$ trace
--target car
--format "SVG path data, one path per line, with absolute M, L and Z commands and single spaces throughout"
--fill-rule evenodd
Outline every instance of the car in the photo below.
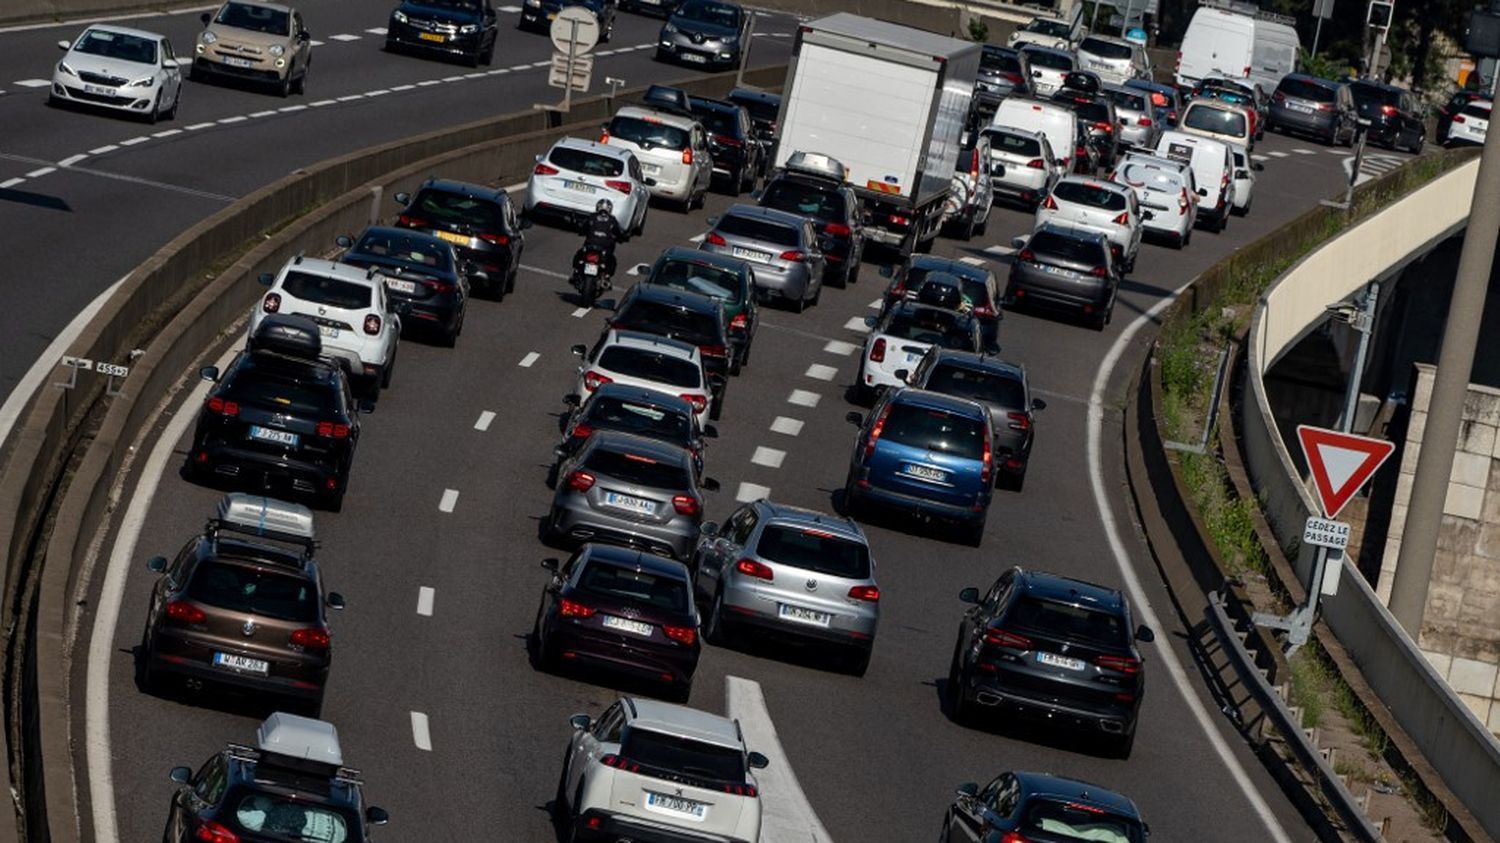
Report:
M 1090 163 L 1085 164 L 1080 157 L 1074 171 L 1086 175 L 1094 173 L 1100 168 L 1109 169 L 1114 165 L 1120 141 L 1120 123 L 1112 100 L 1104 93 L 1086 93 L 1064 89 L 1053 96 L 1053 101 L 1071 108 L 1080 123 L 1079 139 L 1082 144 L 1086 144 L 1091 152 Z
M 561 461 L 552 504 L 543 526 L 543 534 L 550 543 L 575 544 L 594 541 L 632 547 L 686 561 L 697 544 L 703 512 L 703 492 L 716 490 L 719 484 L 709 477 L 699 482 L 691 453 L 680 447 L 660 440 L 617 431 L 595 431 L 574 455 Z
M 758 196 L 758 205 L 813 219 L 817 229 L 825 262 L 824 282 L 841 288 L 858 281 L 866 245 L 863 206 L 858 196 L 847 181 L 847 170 L 842 163 L 828 156 L 815 153 L 798 152 L 791 155 L 781 169 L 772 176 Z
M 721 216 L 709 218 L 710 229 L 698 247 L 703 251 L 747 260 L 755 273 L 756 291 L 763 301 L 777 299 L 789 304 L 799 314 L 809 305 L 816 305 L 820 297 L 827 264 L 814 224 L 811 218 L 770 208 L 740 204 L 729 207 Z
M 842 497 L 844 513 L 864 521 L 865 513 L 872 508 L 950 523 L 956 527 L 963 542 L 976 547 L 981 544 L 993 489 L 993 435 L 988 411 L 978 402 L 907 387 L 886 390 L 867 417 L 851 410 L 845 420 L 859 428 Z
M 612 38 L 615 19 L 616 3 L 611 0 L 524 0 L 517 23 L 517 29 L 547 34 L 550 30 L 551 24 L 562 9 L 576 6 L 587 10 L 593 14 L 599 25 L 598 38 L 599 43 L 608 43 Z
M 935 347 L 926 354 L 906 379 L 912 387 L 976 401 L 989 411 L 993 433 L 997 486 L 1015 491 L 1023 488 L 1035 434 L 1036 412 L 1046 408 L 1045 400 L 1032 397 L 1025 366 L 988 355 Z
M 1163 132 L 1155 152 L 1159 156 L 1186 164 L 1193 170 L 1197 193 L 1200 198 L 1197 221 L 1209 230 L 1222 234 L 1228 222 L 1234 203 L 1233 157 L 1230 144 L 1198 135 L 1174 130 Z
M 650 334 L 610 328 L 603 333 L 592 349 L 580 344 L 572 347 L 573 354 L 581 358 L 578 381 L 571 403 L 576 405 L 605 383 L 617 383 L 650 389 L 679 397 L 691 404 L 701 428 L 707 425 L 713 387 L 702 365 L 701 354 L 696 345 Z
M 452 345 L 464 326 L 471 286 L 469 274 L 458 259 L 452 244 L 433 235 L 413 230 L 386 226 L 370 226 L 356 240 L 345 235 L 336 238 L 336 244 L 345 250 L 338 258 L 341 263 L 374 272 L 383 283 L 387 299 L 401 318 L 399 328 L 436 332 L 445 344 Z M 501 280 L 490 281 L 482 275 L 478 277 L 487 284 L 499 284 Z M 391 363 L 387 365 L 385 375 L 388 382 Z
M 977 352 L 985 348 L 978 320 L 971 314 L 910 301 L 900 301 L 882 315 L 865 340 L 854 387 L 855 398 L 867 404 L 884 390 L 904 384 L 904 377 L 896 373 L 910 370 L 930 348 L 937 346 Z
M 344 598 L 336 592 L 324 592 L 320 569 L 312 556 L 317 547 L 311 512 L 305 507 L 261 496 L 233 492 L 220 502 L 202 534 L 188 541 L 170 561 L 164 556 L 151 557 L 146 566 L 157 577 L 152 587 L 140 654 L 142 688 L 159 693 L 168 676 L 240 689 L 257 695 L 278 697 L 316 717 L 320 711 L 331 664 L 331 638 L 325 610 L 344 608 Z
M 1080 66 L 1099 74 L 1102 81 L 1119 84 L 1131 78 L 1150 79 L 1153 72 L 1150 58 L 1143 45 L 1122 39 L 1091 33 L 1080 41 L 1075 50 Z
M 1149 91 L 1106 83 L 1101 92 L 1112 101 L 1119 127 L 1118 140 L 1121 145 L 1154 149 L 1163 127 L 1157 117 L 1155 108 L 1151 104 L 1151 97 Z
M 253 336 L 263 321 L 271 315 L 300 315 L 316 323 L 321 335 L 321 356 L 343 364 L 355 382 L 366 386 L 372 394 L 390 385 L 402 327 L 401 319 L 393 313 L 394 307 L 387 294 L 384 278 L 374 271 L 340 263 L 298 256 L 288 261 L 277 273 L 260 273 L 259 282 L 269 288 L 251 312 L 249 331 Z
M 552 576 L 543 588 L 530 642 L 533 659 L 539 669 L 555 672 L 565 664 L 595 668 L 660 683 L 673 700 L 687 702 L 702 646 L 698 635 L 699 617 L 693 598 L 691 577 L 682 562 L 638 550 L 587 542 L 564 562 L 552 557 L 541 564 Z
M 343 366 L 322 357 L 319 326 L 307 317 L 273 313 L 261 320 L 245 349 L 237 354 L 223 373 L 211 365 L 199 371 L 202 378 L 213 383 L 197 419 L 185 469 L 188 479 L 200 482 L 220 479 L 246 482 L 254 489 L 278 488 L 313 498 L 330 511 L 341 509 L 360 433 L 359 413 L 370 411 L 370 405 L 355 403 Z
M 1053 48 L 1028 43 L 1019 49 L 1026 59 L 1031 71 L 1033 93 L 1038 97 L 1049 97 L 1061 89 L 1064 76 L 1078 68 L 1074 54 L 1065 48 Z
M 654 264 L 639 264 L 635 269 L 641 280 L 638 284 L 661 287 L 710 297 L 719 303 L 727 321 L 729 338 L 732 349 L 731 372 L 737 374 L 749 361 L 758 325 L 759 307 L 756 297 L 754 271 L 747 261 L 684 247 L 670 247 L 659 256 Z
M 611 213 L 626 240 L 643 232 L 649 204 L 651 180 L 645 176 L 640 162 L 630 150 L 585 139 L 568 137 L 557 141 L 547 153 L 538 156 L 527 183 L 523 212 L 528 219 L 553 218 L 575 227 L 584 228 L 596 212 L 599 200 L 608 199 L 612 205 Z
M 941 274 L 952 276 L 961 281 L 961 292 L 979 323 L 985 348 L 996 348 L 998 344 L 999 323 L 1001 319 L 998 285 L 994 274 L 987 265 L 978 265 L 932 255 L 914 255 L 906 264 L 897 266 L 888 272 L 893 279 L 883 297 L 882 314 L 902 300 L 914 300 L 925 281 L 930 275 Z
M 1071 49 L 1071 39 L 1073 30 L 1070 24 L 1060 18 L 1038 16 L 1012 32 L 1007 41 L 1007 47 L 1016 48 L 1031 44 L 1063 50 Z
M 631 288 L 617 305 L 609 323 L 610 328 L 663 337 L 695 345 L 699 350 L 702 366 L 713 388 L 710 418 L 717 419 L 722 411 L 727 377 L 731 374 L 733 349 L 730 341 L 726 316 L 718 300 L 705 294 L 678 290 L 663 286 L 637 284 Z
M 1233 146 L 1231 150 L 1234 160 L 1234 186 L 1233 213 L 1244 217 L 1250 212 L 1255 182 L 1255 173 L 1263 169 L 1263 165 L 1253 160 L 1243 147 Z
M 312 57 L 311 37 L 298 11 L 288 6 L 256 1 L 230 0 L 213 13 L 204 12 L 200 17 L 205 29 L 198 35 L 190 75 L 193 81 L 204 81 L 213 77 L 234 78 L 268 85 L 284 98 L 292 93 L 304 94 Z
M 656 60 L 719 69 L 731 69 L 740 66 L 746 49 L 749 32 L 749 15 L 742 6 L 720 0 L 683 0 L 672 13 L 660 31 L 655 53 Z
M 1122 84 L 1124 88 L 1142 91 L 1146 93 L 1154 110 L 1154 118 L 1159 126 L 1163 128 L 1175 127 L 1179 115 L 1183 107 L 1182 95 L 1175 85 L 1143 79 L 1131 79 Z
M 987 228 L 994 197 L 991 176 L 989 139 L 982 132 L 973 138 L 973 143 L 959 151 L 948 197 L 944 207 L 944 224 L 959 240 L 970 241 L 976 235 L 983 236 Z
M 1253 148 L 1254 135 L 1253 120 L 1249 109 L 1211 98 L 1199 98 L 1189 102 L 1178 123 L 1178 130 L 1184 133 L 1221 141 L 1228 144 Z
M 602 133 L 600 143 L 630 151 L 640 160 L 644 177 L 655 182 L 647 185 L 652 197 L 675 203 L 684 213 L 701 205 L 712 179 L 713 163 L 705 131 L 700 123 L 689 114 L 670 114 L 655 109 L 628 106 L 618 110 Z
M 1078 117 L 1070 107 L 1060 103 L 1012 97 L 1001 102 L 992 119 L 989 129 L 1017 129 L 1037 133 L 1046 137 L 1060 170 L 1059 176 L 1073 171 L 1076 167 L 1087 168 L 1092 165 L 1080 160 L 1075 163 L 1075 158 L 1086 151 L 1081 140 L 1084 136 Z
M 706 438 L 717 437 L 717 429 L 712 425 L 700 426 L 691 404 L 682 398 L 646 388 L 611 383 L 598 386 L 580 406 L 576 406 L 565 421 L 562 442 L 553 452 L 559 461 L 573 456 L 596 430 L 615 430 L 660 440 L 684 448 L 693 455 L 696 476 L 702 478 Z
M 1330 146 L 1352 146 L 1358 127 L 1358 117 L 1349 87 L 1341 83 L 1304 74 L 1292 73 L 1283 78 L 1272 94 L 1268 115 L 1268 124 L 1271 129 L 1285 133 L 1309 134 L 1318 138 Z
M 1245 111 L 1249 119 L 1249 135 L 1252 140 L 1258 141 L 1264 137 L 1266 120 L 1255 96 L 1240 89 L 1231 89 L 1223 87 L 1204 88 L 1194 100 L 1212 100 L 1240 107 Z
M 1002 773 L 982 788 L 975 782 L 958 785 L 956 800 L 947 810 L 939 843 L 997 843 L 1004 840 L 1047 839 L 1052 836 L 1072 840 L 1108 840 L 1120 843 L 1145 843 L 1150 830 L 1133 801 L 1113 791 L 1082 780 L 1041 773 L 1019 771 Z
M 1135 626 L 1129 602 L 1119 590 L 1047 572 L 1026 570 L 1018 566 L 1001 574 L 984 594 L 972 586 L 959 592 L 959 600 L 971 606 L 961 617 L 945 694 L 950 716 L 961 725 L 984 716 L 1032 716 L 1081 729 L 1087 737 L 1103 739 L 1116 756 L 1129 758 L 1145 687 L 1144 659 L 1135 642 L 1153 642 L 1154 634 L 1148 626 Z
M 1239 105 L 1252 113 L 1257 140 L 1261 139 L 1268 124 L 1270 100 L 1260 82 L 1245 78 L 1237 78 L 1210 76 L 1196 82 L 1190 90 L 1190 98 L 1207 98 L 1218 99 Z
M 639 14 L 649 14 L 662 17 L 669 17 L 682 0 L 618 0 L 619 11 L 627 11 Z
M 154 123 L 161 119 L 173 119 L 176 115 L 181 95 L 181 72 L 169 38 L 157 33 L 103 24 L 87 27 L 75 40 L 56 42 L 65 54 L 54 68 L 47 103 L 54 106 L 76 105 L 126 113 Z
M 765 147 L 768 163 L 771 158 L 771 153 L 778 139 L 778 121 L 781 99 L 780 94 L 742 87 L 736 87 L 727 95 L 726 100 L 744 107 L 749 112 L 755 134 Z
M 1098 331 L 1109 323 L 1122 274 L 1119 269 L 1108 237 L 1102 231 L 1047 223 L 1037 228 L 1030 237 L 1015 239 L 1016 250 L 1003 303 L 1009 309 L 1034 305 L 1080 311 Z
M 1175 249 L 1180 249 L 1189 244 L 1197 213 L 1197 195 L 1191 168 L 1179 162 L 1153 156 L 1131 154 L 1124 159 L 1114 172 L 1112 180 L 1135 190 L 1141 212 L 1143 240 L 1146 236 L 1160 237 Z
M 497 300 L 514 291 L 525 245 L 524 230 L 530 223 L 519 216 L 507 191 L 482 185 L 431 177 L 422 183 L 415 195 L 399 191 L 393 198 L 402 208 L 395 222 L 396 227 L 426 232 L 454 245 L 457 258 L 473 267 L 467 274 L 478 281 L 480 287 Z
M 1426 132 L 1425 109 L 1418 97 L 1406 89 L 1368 79 L 1353 81 L 1349 86 L 1359 117 L 1368 123 L 1365 132 L 1367 141 L 1396 150 L 1404 149 L 1418 155 L 1424 147 Z
M 690 97 L 691 109 L 707 133 L 713 164 L 713 173 L 724 181 L 732 197 L 753 189 L 767 169 L 765 151 L 755 135 L 748 112 L 744 107 L 727 101 L 696 97 Z
M 1467 104 L 1459 111 L 1451 116 L 1447 132 L 1444 136 L 1444 143 L 1448 145 L 1476 144 L 1483 145 L 1487 134 L 1488 123 L 1491 118 L 1492 108 L 1492 101 L 1487 99 L 1475 99 Z
M 1456 92 L 1441 106 L 1437 110 L 1437 119 L 1435 139 L 1441 143 L 1446 143 L 1450 135 L 1449 130 L 1454 116 L 1462 112 L 1466 106 L 1476 101 L 1487 103 L 1491 102 L 1491 98 L 1487 92 L 1472 90 L 1461 90 Z
M 1122 273 L 1128 273 L 1133 269 L 1140 245 L 1142 232 L 1141 215 L 1135 191 L 1129 186 L 1078 176 L 1070 176 L 1058 181 L 1036 211 L 1034 229 L 1048 223 L 1060 223 L 1077 228 L 1093 229 L 1106 234 Z
M 726 717 L 655 700 L 623 697 L 605 709 L 597 721 L 582 713 L 568 718 L 572 729 L 552 808 L 566 834 L 576 841 L 587 835 L 607 840 L 660 840 L 687 843 L 759 843 L 762 811 L 758 782 L 751 771 L 768 767 L 768 758 L 747 748 L 739 722 Z
M 990 141 L 990 165 L 992 189 L 995 201 L 1007 200 L 1019 203 L 1024 209 L 1032 211 L 1051 190 L 1056 181 L 1064 174 L 1064 166 L 1055 156 L 1051 143 L 1044 133 L 1025 129 L 992 126 L 983 131 Z
M 1028 96 L 1032 93 L 1030 67 L 1025 55 L 1017 49 L 986 44 L 983 46 L 975 89 L 976 106 L 981 112 L 992 113 L 1002 100 L 1011 96 Z
M 209 758 L 195 773 L 187 766 L 173 768 L 168 776 L 175 786 L 163 839 L 167 843 L 293 840 L 309 840 L 307 829 L 329 829 L 341 843 L 369 843 L 371 828 L 389 823 L 387 811 L 364 802 L 364 783 L 359 771 L 345 766 L 336 728 L 331 723 L 278 711 L 265 719 L 258 728 L 256 748 L 232 743 Z
M 459 59 L 469 66 L 488 65 L 492 62 L 498 38 L 498 20 L 495 8 L 489 0 L 399 0 L 388 21 L 384 45 L 386 52 L 413 52 Z

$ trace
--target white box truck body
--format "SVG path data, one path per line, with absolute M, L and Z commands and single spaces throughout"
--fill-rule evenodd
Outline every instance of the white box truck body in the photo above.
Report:
M 1238 3 L 1209 2 L 1199 6 L 1189 23 L 1178 55 L 1176 77 L 1177 84 L 1190 85 L 1206 77 L 1242 79 L 1259 84 L 1266 93 L 1274 90 L 1283 76 L 1297 70 L 1299 41 L 1292 19 Z

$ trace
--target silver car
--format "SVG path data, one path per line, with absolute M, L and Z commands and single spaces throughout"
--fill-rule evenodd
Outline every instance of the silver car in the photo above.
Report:
M 1104 84 L 1100 91 L 1114 103 L 1119 129 L 1118 139 L 1121 144 L 1148 149 L 1154 149 L 1164 128 L 1158 121 L 1149 99 L 1149 92 L 1140 89 L 1113 84 Z
M 623 545 L 682 560 L 689 559 L 698 540 L 703 508 L 702 491 L 718 489 L 716 480 L 697 481 L 692 455 L 685 449 L 667 442 L 616 431 L 595 431 L 580 450 L 560 464 L 551 511 L 543 526 L 549 541 L 571 544 L 592 541 Z
M 1077 61 L 1074 54 L 1064 49 L 1055 49 L 1029 44 L 1021 48 L 1031 70 L 1033 90 L 1038 98 L 1050 97 L 1062 88 L 1064 76 L 1078 68 Z
M 736 628 L 751 626 L 767 637 L 838 646 L 849 652 L 848 671 L 862 676 L 867 668 L 879 621 L 879 589 L 874 578 L 874 563 L 864 534 L 854 520 L 760 499 L 741 506 L 721 526 L 707 522 L 692 562 L 696 596 L 710 606 L 705 618 L 705 636 L 713 643 L 722 643 Z
M 700 246 L 701 250 L 721 254 L 748 261 L 754 270 L 757 295 L 763 300 L 773 297 L 786 301 L 799 313 L 819 300 L 826 263 L 813 221 L 805 217 L 769 208 L 741 204 L 730 207 L 721 217 L 709 217 L 711 227 Z
M 1151 79 L 1152 75 L 1150 59 L 1143 46 L 1118 38 L 1091 34 L 1080 41 L 1075 51 L 1081 68 L 1097 73 L 1103 81 L 1121 84 L 1130 79 Z

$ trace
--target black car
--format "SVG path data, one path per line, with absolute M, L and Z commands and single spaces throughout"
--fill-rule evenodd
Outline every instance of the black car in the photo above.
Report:
M 901 301 L 914 298 L 916 293 L 930 274 L 941 273 L 956 276 L 963 281 L 963 294 L 981 326 L 985 347 L 993 349 L 998 348 L 999 323 L 1002 319 L 998 281 L 987 265 L 977 265 L 932 255 L 914 255 L 909 262 L 881 271 L 893 279 L 884 294 L 883 311 Z
M 498 34 L 496 11 L 489 0 L 404 0 L 392 11 L 387 28 L 385 48 L 389 52 L 417 51 L 459 58 L 470 66 L 487 65 L 492 61 Z
M 691 66 L 725 69 L 739 66 L 747 45 L 749 14 L 742 6 L 720 0 L 685 0 L 671 15 L 661 29 L 654 56 L 659 61 L 673 61 Z
M 1015 49 L 985 44 L 983 49 L 975 87 L 977 109 L 981 112 L 992 114 L 1004 98 L 1011 96 L 1030 96 L 1032 92 L 1030 64 L 1024 53 Z
M 1106 95 L 1065 89 L 1054 95 L 1054 101 L 1070 107 L 1078 117 L 1080 146 L 1088 145 L 1091 164 L 1080 163 L 1077 172 L 1090 173 L 1096 168 L 1113 168 L 1119 141 L 1119 125 L 1113 101 Z M 1070 76 L 1081 75 L 1085 72 L 1076 72 Z
M 713 161 L 714 176 L 721 178 L 733 197 L 753 188 L 766 170 L 765 149 L 755 136 L 747 109 L 730 102 L 696 97 L 690 97 L 691 112 L 707 133 Z
M 781 95 L 748 88 L 733 88 L 726 98 L 730 102 L 740 105 L 749 112 L 756 137 L 763 143 L 769 160 L 772 156 L 779 130 L 778 120 L 781 103 Z
M 321 357 L 320 327 L 307 317 L 274 313 L 264 318 L 244 351 L 239 352 L 222 375 L 215 366 L 201 369 L 202 378 L 215 382 L 199 414 L 185 469 L 190 480 L 229 480 L 256 490 L 278 489 L 313 498 L 332 511 L 340 510 L 360 433 L 359 413 L 344 368 Z
M 1359 117 L 1368 123 L 1366 135 L 1368 141 L 1394 149 L 1420 153 L 1425 143 L 1426 129 L 1424 109 L 1416 95 L 1405 89 L 1371 80 L 1358 80 L 1349 85 Z
M 1081 780 L 1040 773 L 1018 771 L 1002 773 L 981 789 L 977 783 L 964 783 L 957 788 L 957 798 L 947 811 L 939 843 L 1001 843 L 1008 841 L 1097 839 L 1131 843 L 1145 843 L 1150 830 L 1132 800 L 1100 786 Z
M 335 242 L 346 251 L 339 258 L 340 262 L 366 269 L 374 269 L 384 277 L 386 290 L 395 310 L 401 315 L 403 333 L 425 327 L 437 331 L 446 345 L 453 345 L 463 326 L 469 292 L 469 278 L 457 258 L 452 244 L 433 235 L 407 229 L 380 226 L 366 228 L 357 241 L 347 235 L 340 235 Z
M 1471 90 L 1465 90 L 1454 93 L 1447 102 L 1437 110 L 1437 122 L 1435 139 L 1441 143 L 1447 143 L 1449 130 L 1455 116 L 1460 114 L 1471 104 L 1477 101 L 1484 103 L 1490 102 L 1490 97 L 1486 92 Z
M 598 21 L 600 29 L 599 39 L 600 43 L 607 43 L 612 39 L 615 11 L 615 4 L 609 0 L 525 0 L 517 24 L 518 29 L 546 33 L 550 31 L 551 22 L 564 7 L 580 6 L 592 12 Z
M 396 220 L 396 227 L 427 232 L 454 245 L 458 258 L 465 264 L 470 283 L 498 301 L 514 290 L 525 242 L 523 230 L 530 224 L 520 217 L 505 189 L 442 179 L 429 179 L 421 185 L 415 196 L 398 192 L 394 198 L 403 208 Z
M 706 438 L 718 436 L 713 424 L 700 429 L 692 405 L 684 399 L 656 390 L 607 382 L 596 388 L 565 422 L 562 442 L 553 452 L 560 461 L 573 456 L 596 430 L 614 430 L 659 440 L 682 447 L 693 455 L 696 474 L 702 478 Z M 567 396 L 571 403 L 577 405 L 577 396 Z
M 680 4 L 681 0 L 617 0 L 617 4 L 620 10 L 663 17 L 670 16 Z
M 176 786 L 163 839 L 168 843 L 190 843 L 194 841 L 269 843 L 292 840 L 338 840 L 347 843 L 365 843 L 370 840 L 369 829 L 389 822 L 386 810 L 365 805 L 360 771 L 343 766 L 342 751 L 333 725 L 322 721 L 277 712 L 266 719 L 257 730 L 257 748 L 232 743 L 209 758 L 195 774 L 189 767 L 175 767 L 169 774 Z M 307 829 L 332 829 L 328 836 L 308 837 Z
M 638 331 L 690 343 L 699 347 L 704 370 L 711 383 L 713 395 L 710 417 L 717 420 L 721 412 L 731 366 L 731 343 L 723 308 L 717 300 L 708 296 L 655 285 L 637 284 L 628 291 L 619 304 L 609 324 L 613 329 Z
M 845 181 L 814 169 L 801 169 L 796 164 L 797 155 L 792 157 L 784 168 L 773 174 L 758 197 L 760 206 L 795 214 L 811 219 L 817 227 L 825 259 L 825 281 L 833 286 L 842 287 L 858 281 L 865 244 L 863 207 L 856 193 Z
M 962 725 L 982 715 L 1032 715 L 1056 724 L 1069 725 L 1106 739 L 1117 756 L 1128 757 L 1133 745 L 1141 700 L 1145 689 L 1143 659 L 1134 642 L 1155 640 L 1148 626 L 1134 627 L 1128 601 L 1120 591 L 1054 574 L 1015 568 L 1002 574 L 983 596 L 975 587 L 962 589 L 958 599 L 973 606 L 962 617 L 948 676 L 945 698 L 951 718 Z
M 1024 365 L 1003 361 L 996 357 L 957 350 L 934 348 L 928 352 L 910 375 L 909 382 L 914 387 L 979 402 L 990 412 L 995 453 L 994 460 L 997 476 L 997 486 L 1017 491 L 1022 489 L 1035 434 L 1036 412 L 1046 408 L 1046 403 L 1041 398 L 1032 398 Z
M 724 255 L 683 247 L 670 247 L 661 254 L 653 265 L 640 264 L 637 270 L 644 277 L 640 283 L 707 296 L 720 302 L 727 320 L 730 342 L 733 347 L 732 374 L 738 374 L 740 368 L 748 364 L 757 327 L 759 303 L 755 294 L 754 272 L 749 262 Z

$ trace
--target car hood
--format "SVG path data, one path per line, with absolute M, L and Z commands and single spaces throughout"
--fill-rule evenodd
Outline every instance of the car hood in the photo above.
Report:
M 400 4 L 398 10 L 408 15 L 427 20 L 461 24 L 480 22 L 480 16 L 477 9 L 473 10 L 462 10 L 449 7 L 440 7 L 411 2 Z
M 293 39 L 287 35 L 280 35 L 243 28 L 211 23 L 204 30 L 211 33 L 221 42 L 244 44 L 266 48 L 278 44 L 289 48 Z
M 151 75 L 157 70 L 155 65 L 132 62 L 116 58 L 101 56 L 70 51 L 63 61 L 76 72 L 89 72 L 104 75 L 136 79 Z
M 725 26 L 697 20 L 684 20 L 674 16 L 667 22 L 675 27 L 682 33 L 688 35 L 700 34 L 710 39 L 720 39 L 737 35 L 739 30 L 733 27 Z

